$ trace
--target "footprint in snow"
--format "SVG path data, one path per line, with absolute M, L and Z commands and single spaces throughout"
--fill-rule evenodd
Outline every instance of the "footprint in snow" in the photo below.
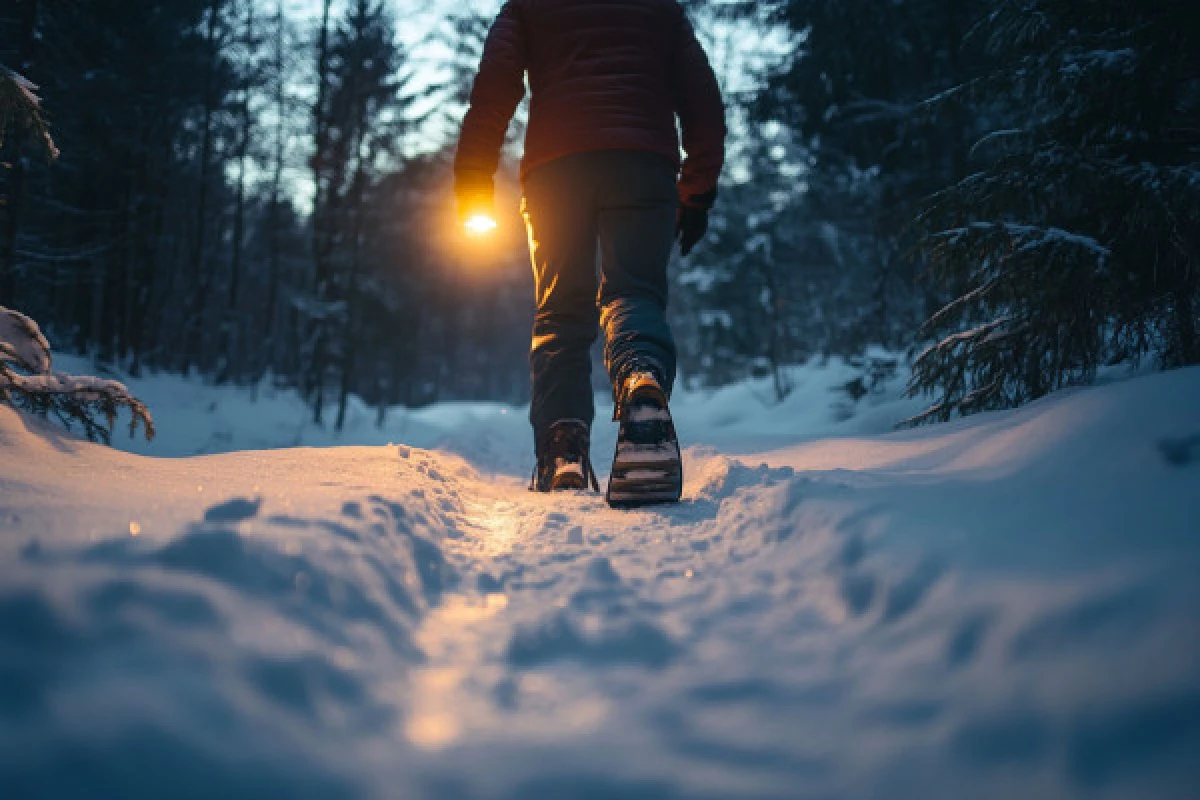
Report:
M 1158 444 L 1160 452 L 1169 465 L 1176 467 L 1185 467 L 1200 461 L 1200 432 L 1190 436 L 1160 440 Z
M 224 503 L 213 506 L 206 510 L 204 517 L 205 522 L 238 522 L 255 517 L 261 508 L 262 498 L 258 497 L 253 500 L 245 498 L 234 498 Z

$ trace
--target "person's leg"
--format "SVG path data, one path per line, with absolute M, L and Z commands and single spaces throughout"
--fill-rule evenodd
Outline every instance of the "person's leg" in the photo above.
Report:
M 598 333 L 596 254 L 597 225 L 593 191 L 580 159 L 569 157 L 541 166 L 527 175 L 524 188 L 523 209 L 527 227 L 535 281 L 536 312 L 530 354 L 532 386 L 530 417 L 536 438 L 543 435 L 556 421 L 578 419 L 590 426 L 594 418 L 590 349 Z
M 610 506 L 623 507 L 678 501 L 682 493 L 682 464 L 677 436 L 666 401 L 675 378 L 676 348 L 666 318 L 668 287 L 667 272 L 674 240 L 677 207 L 676 172 L 673 163 L 653 155 L 634 152 L 597 153 L 603 176 L 597 196 L 600 220 L 602 279 L 600 294 L 601 318 L 606 338 L 605 359 L 618 407 L 619 430 L 606 496 Z
M 601 322 L 606 337 L 605 363 L 616 394 L 631 372 L 652 371 L 668 394 L 672 388 L 676 369 L 676 348 L 666 317 L 668 291 L 667 270 L 674 239 L 678 199 L 674 165 L 659 156 L 636 152 L 612 151 L 597 154 L 596 166 L 602 175 L 598 197 L 602 279 L 600 292 Z

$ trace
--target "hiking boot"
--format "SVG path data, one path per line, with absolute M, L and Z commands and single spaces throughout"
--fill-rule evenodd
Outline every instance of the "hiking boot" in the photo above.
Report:
M 648 371 L 635 371 L 628 375 L 618 393 L 614 415 L 619 423 L 618 438 L 606 498 L 611 507 L 625 507 L 678 502 L 682 493 L 682 465 L 679 445 L 668 405 L 667 394 L 655 375 Z
M 590 485 L 597 492 L 599 488 L 590 460 L 590 434 L 588 425 L 581 420 L 562 420 L 555 423 L 539 436 L 537 443 L 537 462 L 531 483 L 531 489 L 543 492 L 563 490 L 584 490 Z

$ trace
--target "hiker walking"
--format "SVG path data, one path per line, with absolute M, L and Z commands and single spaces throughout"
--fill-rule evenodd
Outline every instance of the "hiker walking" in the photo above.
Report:
M 676 369 L 676 349 L 666 318 L 668 261 L 675 240 L 685 256 L 705 233 L 723 159 L 725 129 L 723 107 L 715 76 L 683 10 L 672 0 L 511 0 L 502 7 L 489 32 L 461 131 L 454 167 L 459 214 L 465 219 L 492 213 L 493 179 L 506 129 L 529 81 L 531 100 L 521 173 L 523 214 L 527 225 L 535 279 L 536 310 L 531 349 L 532 402 L 530 411 L 537 461 L 532 486 L 541 491 L 597 487 L 590 461 L 590 429 L 594 418 L 590 350 L 600 327 L 605 333 L 604 361 L 613 389 L 619 436 L 606 499 L 617 507 L 678 500 L 683 486 L 679 448 L 668 406 Z M 686 157 L 680 161 L 680 131 Z

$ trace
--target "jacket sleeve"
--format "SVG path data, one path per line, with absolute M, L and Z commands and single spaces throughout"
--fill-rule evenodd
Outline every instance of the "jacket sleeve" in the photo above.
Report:
M 524 73 L 526 65 L 526 36 L 520 15 L 519 0 L 509 0 L 503 6 L 489 31 L 461 130 L 455 160 L 456 185 L 461 189 L 490 188 L 507 128 L 514 112 L 524 93 Z
M 676 110 L 680 121 L 682 144 L 686 157 L 683 162 L 679 183 L 680 200 L 686 205 L 710 207 L 714 201 L 719 175 L 723 165 L 726 130 L 723 105 L 716 77 L 688 19 L 682 12 L 674 63 L 674 78 L 676 97 Z

